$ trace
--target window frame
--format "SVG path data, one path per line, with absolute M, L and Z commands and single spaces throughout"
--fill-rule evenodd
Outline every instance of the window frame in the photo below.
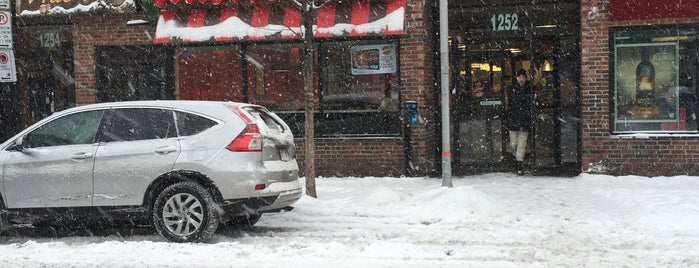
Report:
M 81 111 L 64 115 L 53 119 L 33 129 L 23 136 L 23 147 L 28 148 L 37 148 L 61 146 L 92 144 L 96 142 L 99 131 L 106 114 L 105 110 L 98 109 L 96 110 L 91 110 Z M 74 140 L 70 143 L 61 144 L 41 144 L 38 146 L 33 146 L 31 137 L 39 132 L 49 127 L 55 127 L 57 123 L 61 123 L 63 130 L 67 129 L 65 125 L 66 120 L 70 119 L 74 123 L 76 116 L 84 116 L 89 113 L 97 113 L 95 119 L 98 119 L 94 127 L 94 133 L 91 133 L 92 139 L 90 142 L 79 142 Z M 75 135 L 64 135 L 67 136 L 79 137 L 77 134 L 86 132 L 83 125 Z M 44 143 L 46 139 L 44 134 Z
M 316 137 L 323 138 L 356 138 L 399 137 L 401 133 L 400 115 L 402 108 L 402 93 L 400 81 L 400 40 L 396 38 L 388 38 L 380 39 L 362 39 L 330 40 L 323 42 L 319 42 L 318 48 L 320 84 L 319 89 L 319 106 L 315 118 L 315 129 Z M 392 112 L 386 112 L 379 109 L 383 92 L 379 92 L 381 96 L 374 109 L 332 109 L 329 103 L 325 102 L 326 93 L 330 92 L 329 85 L 329 72 L 334 67 L 339 67 L 343 78 L 349 78 L 367 75 L 377 75 L 379 80 L 389 79 L 393 81 L 391 92 L 396 94 L 395 99 L 398 104 L 398 111 Z M 395 53 L 395 72 L 370 74 L 361 72 L 356 73 L 351 62 L 346 62 L 347 66 L 331 66 L 326 54 L 328 49 L 343 47 L 350 54 L 355 47 L 367 48 L 380 45 L 392 45 Z M 345 125 L 341 127 L 343 122 L 355 122 L 361 122 L 362 126 L 354 125 Z M 346 71 L 343 67 L 349 67 Z M 384 78 L 388 75 L 392 78 Z
M 696 119 L 692 119 L 694 124 L 690 130 L 689 118 L 692 116 L 688 112 L 683 120 L 681 110 L 687 111 L 687 107 L 681 106 L 683 101 L 680 87 L 685 87 L 681 78 L 683 72 L 682 67 L 690 61 L 682 57 L 682 50 L 686 49 L 699 53 L 699 26 L 692 24 L 671 24 L 669 25 L 635 26 L 609 27 L 609 130 L 611 135 L 634 135 L 657 136 L 681 134 L 686 135 L 694 135 L 699 134 L 696 125 Z M 631 80 L 635 88 L 636 80 L 636 66 L 640 60 L 640 49 L 655 49 L 657 54 L 662 54 L 659 61 L 655 63 L 664 66 L 671 64 L 671 69 L 668 73 L 667 68 L 660 69 L 664 74 L 666 90 L 661 90 L 658 84 L 658 68 L 655 69 L 655 100 L 651 107 L 662 106 L 647 116 L 633 116 L 633 112 L 645 110 L 631 110 L 641 106 L 635 99 L 635 89 L 632 90 L 633 97 L 621 96 L 621 90 L 625 89 L 628 94 L 630 85 L 622 88 L 619 84 L 629 81 L 620 82 L 624 77 L 620 64 L 626 69 L 630 69 L 626 64 L 634 68 Z M 689 92 L 698 97 L 699 80 L 695 79 L 691 81 L 694 88 Z M 699 76 L 699 61 L 695 61 L 693 77 Z M 694 47 L 681 42 L 686 37 L 694 41 Z M 634 63 L 629 63 L 628 59 L 631 54 L 638 54 L 637 60 L 634 56 Z M 695 102 L 691 110 L 693 115 L 697 106 Z M 666 112 L 667 115 L 655 111 Z M 626 61 L 619 58 L 624 56 Z
M 152 100 L 175 99 L 175 75 L 174 48 L 170 46 L 142 45 L 134 45 L 130 46 L 95 46 L 95 76 L 97 87 L 97 102 L 131 101 L 136 100 Z M 155 80 L 151 74 L 160 72 L 163 79 Z M 157 85 L 157 87 L 149 87 L 149 85 Z
M 126 107 L 122 108 L 120 107 L 116 108 L 109 109 L 106 113 L 104 121 L 100 128 L 99 135 L 99 141 L 107 143 L 118 142 L 132 142 L 136 141 L 159 140 L 171 139 L 175 138 L 179 138 L 178 133 L 177 125 L 173 109 L 150 107 Z M 150 138 L 138 137 L 134 139 L 129 139 L 123 138 L 118 140 L 116 139 L 109 139 L 107 134 L 109 130 L 113 126 L 115 118 L 115 113 L 125 110 L 156 110 L 168 114 L 170 119 L 171 129 L 166 130 L 166 136 L 159 138 Z M 138 119 L 143 119 L 143 115 L 136 117 Z M 139 133 L 139 135 L 143 135 L 143 133 Z

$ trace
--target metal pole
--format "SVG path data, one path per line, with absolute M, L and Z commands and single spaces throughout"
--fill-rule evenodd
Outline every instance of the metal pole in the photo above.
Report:
M 440 42 L 440 63 L 441 69 L 440 73 L 441 85 L 441 111 L 442 145 L 442 186 L 453 187 L 451 179 L 451 153 L 450 122 L 449 105 L 450 101 L 449 90 L 449 74 L 448 31 L 448 0 L 439 0 Z

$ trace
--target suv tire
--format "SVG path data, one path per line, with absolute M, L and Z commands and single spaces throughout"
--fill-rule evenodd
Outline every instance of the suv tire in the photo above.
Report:
M 211 193 L 198 183 L 190 181 L 186 181 L 173 184 L 164 189 L 158 196 L 154 205 L 152 218 L 153 224 L 160 235 L 173 242 L 205 242 L 211 239 L 217 228 L 220 220 L 220 216 Z

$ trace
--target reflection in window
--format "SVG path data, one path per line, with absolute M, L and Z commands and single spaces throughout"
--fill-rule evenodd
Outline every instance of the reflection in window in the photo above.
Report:
M 218 46 L 214 47 L 189 48 L 178 50 L 176 60 L 178 77 L 177 94 L 178 99 L 191 100 L 232 101 L 240 102 L 244 100 L 243 95 L 244 89 L 241 59 L 241 53 L 237 47 Z
M 636 132 L 696 132 L 697 80 L 697 63 L 699 59 L 697 55 L 697 37 L 695 29 L 686 26 L 680 27 L 673 26 L 666 28 L 659 27 L 645 28 L 627 28 L 614 30 L 613 58 L 614 128 L 615 133 Z
M 102 134 L 102 140 L 107 142 L 118 141 L 128 141 L 171 138 L 176 136 L 176 130 L 173 117 L 172 112 L 168 110 L 158 109 L 115 109 L 111 111 L 111 116 L 105 130 Z
M 191 136 L 202 132 L 216 125 L 217 123 L 210 119 L 200 116 L 188 113 L 176 111 L 177 122 L 177 126 L 179 131 L 179 136 Z
M 302 70 L 303 53 L 302 48 L 298 46 L 271 45 L 269 46 L 257 46 L 249 48 L 245 56 L 245 61 L 247 65 L 248 85 L 248 96 L 249 102 L 261 105 L 275 111 L 303 111 L 304 107 L 304 80 Z
M 73 114 L 59 118 L 47 123 L 28 134 L 23 141 L 26 148 L 80 144 L 89 144 L 93 143 L 103 112 L 104 111 L 90 111 Z
M 400 127 L 399 113 L 400 109 L 398 78 L 395 74 L 397 64 L 396 45 L 386 41 L 369 43 L 365 42 L 336 42 L 324 43 L 319 46 L 319 51 L 315 58 L 320 67 L 314 70 L 320 73 L 321 90 L 316 96 L 315 134 L 324 137 L 371 136 L 399 135 Z M 303 50 L 296 45 L 270 45 L 247 48 L 245 56 L 248 84 L 247 94 L 249 102 L 265 106 L 280 116 L 289 126 L 296 137 L 304 136 L 304 84 L 302 68 Z M 318 88 L 317 80 L 313 87 Z
M 97 96 L 99 102 L 142 100 L 174 99 L 174 83 L 172 57 L 172 49 L 167 47 L 151 46 L 123 46 L 103 47 L 96 47 L 96 75 L 98 92 Z
M 321 46 L 320 51 L 322 60 L 321 71 L 323 84 L 320 100 L 322 113 L 316 125 L 316 132 L 321 136 L 373 136 L 398 135 L 400 128 L 399 112 L 400 108 L 400 101 L 398 81 L 396 66 L 398 65 L 395 44 L 385 41 L 368 43 L 347 41 L 349 42 L 338 42 Z

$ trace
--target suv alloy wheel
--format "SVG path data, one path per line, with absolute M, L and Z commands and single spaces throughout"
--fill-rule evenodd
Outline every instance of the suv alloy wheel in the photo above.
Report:
M 195 182 L 189 181 L 185 181 L 176 183 L 168 187 L 159 194 L 154 205 L 152 218 L 153 224 L 160 235 L 171 241 L 180 242 L 201 242 L 209 240 L 215 232 L 218 226 L 220 219 L 220 215 L 214 204 L 214 200 L 209 191 L 202 186 Z

